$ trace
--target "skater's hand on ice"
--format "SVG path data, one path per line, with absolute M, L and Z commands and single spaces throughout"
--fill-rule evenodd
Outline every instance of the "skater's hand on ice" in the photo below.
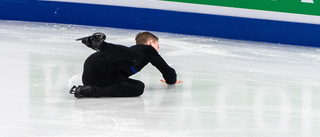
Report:
M 175 84 L 179 84 L 184 82 L 183 81 L 177 80 Z M 159 81 L 166 83 L 166 81 L 162 79 Z

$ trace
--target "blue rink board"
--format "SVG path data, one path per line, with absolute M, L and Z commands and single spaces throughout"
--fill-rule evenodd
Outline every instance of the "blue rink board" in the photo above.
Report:
M 60 23 L 110 27 L 131 29 L 135 29 L 155 31 L 175 33 L 194 35 L 218 37 L 232 39 L 258 41 L 276 43 L 298 45 L 307 46 L 320 47 L 320 40 L 318 37 L 320 30 L 320 25 L 307 24 L 299 23 L 276 21 L 235 17 L 181 12 L 161 10 L 123 7 L 103 5 L 85 4 L 61 2 L 54 2 L 30 0 L 5 0 L 0 2 L 0 19 L 9 20 L 31 21 L 40 22 Z

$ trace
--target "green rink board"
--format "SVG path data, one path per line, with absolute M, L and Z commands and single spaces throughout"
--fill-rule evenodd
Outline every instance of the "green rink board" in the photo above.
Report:
M 188 3 L 198 4 L 209 5 L 220 6 L 229 7 L 240 8 L 249 9 L 260 10 L 269 11 L 280 12 L 291 13 L 300 14 L 311 15 L 320 16 L 320 0 L 313 0 L 313 3 L 309 3 L 303 2 L 300 0 L 162 0 L 165 1 L 179 2 Z

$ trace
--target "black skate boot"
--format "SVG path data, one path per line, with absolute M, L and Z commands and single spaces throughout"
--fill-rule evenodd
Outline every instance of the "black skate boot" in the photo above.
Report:
M 89 86 L 81 86 L 79 85 L 78 87 L 74 86 L 70 89 L 69 93 L 71 94 L 75 94 L 73 95 L 77 98 L 80 98 L 85 97 L 86 94 L 91 92 L 91 87 Z

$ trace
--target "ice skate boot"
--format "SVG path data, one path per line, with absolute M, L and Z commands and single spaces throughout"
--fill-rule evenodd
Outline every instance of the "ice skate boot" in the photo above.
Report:
M 73 95 L 77 98 L 80 98 L 85 97 L 86 94 L 91 92 L 91 87 L 89 86 L 81 86 L 79 85 L 78 87 L 74 86 L 70 89 L 69 93 L 71 94 L 75 94 Z

